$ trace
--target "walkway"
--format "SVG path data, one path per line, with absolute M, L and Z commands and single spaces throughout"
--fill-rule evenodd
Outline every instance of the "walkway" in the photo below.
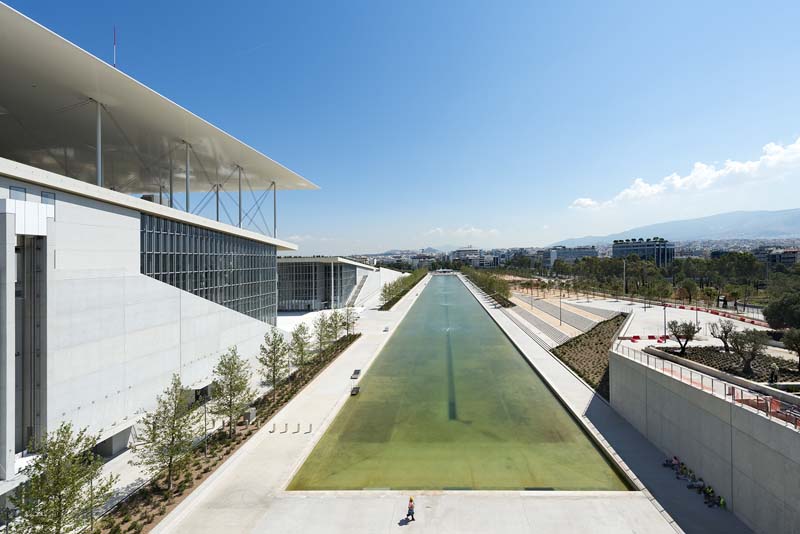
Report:
M 347 398 L 348 378 L 353 368 L 360 368 L 366 371 L 389 335 L 382 332 L 384 325 L 394 329 L 421 290 L 421 285 L 402 300 L 392 312 L 364 311 L 360 325 L 363 337 L 336 360 L 273 419 L 279 429 L 288 423 L 290 430 L 287 434 L 270 434 L 271 423 L 261 430 L 153 531 L 157 534 L 184 533 L 188 534 L 290 532 L 338 534 L 355 532 L 386 533 L 405 529 L 403 518 L 409 493 L 392 491 L 284 492 L 284 488 Z M 428 491 L 414 492 L 418 521 L 411 527 L 419 532 L 450 534 L 490 533 L 519 534 L 534 532 L 566 534 L 647 532 L 654 534 L 671 534 L 675 532 L 641 492 L 518 492 Z M 303 434 L 307 422 L 314 426 L 311 434 Z M 291 434 L 297 423 L 301 423 L 301 433 Z
M 488 299 L 467 284 L 488 312 L 540 374 L 559 395 L 572 412 L 583 421 L 590 430 L 622 465 L 626 466 L 626 472 L 644 489 L 640 494 L 653 498 L 652 506 L 663 513 L 665 521 L 674 521 L 675 527 L 689 533 L 747 533 L 751 532 L 734 514 L 717 509 L 708 509 L 695 493 L 687 490 L 684 483 L 675 479 L 672 473 L 660 466 L 665 454 L 659 450 L 623 418 L 602 398 L 558 359 L 528 336 Z M 646 527 L 642 532 L 650 532 Z
M 597 322 L 571 311 L 568 309 L 543 299 L 532 299 L 532 306 L 538 309 L 565 323 L 570 325 L 582 332 L 590 330 Z M 522 299 L 524 295 L 518 293 L 514 295 Z
M 354 369 L 361 369 L 363 377 L 372 362 L 429 280 L 423 280 L 390 311 L 364 310 L 357 325 L 362 337 L 336 359 L 198 488 L 152 531 L 157 534 L 182 532 L 195 534 L 264 532 L 263 523 L 271 518 L 270 509 L 275 505 L 273 499 L 280 494 L 349 396 L 350 376 Z M 310 519 L 302 506 L 297 506 L 296 520 Z M 292 532 L 301 530 L 292 528 L 275 528 L 275 532 Z M 338 509 L 339 505 L 331 502 L 331 510 Z M 324 516 L 317 517 L 317 521 L 326 522 Z M 286 433 L 280 432 L 288 425 Z M 274 424 L 277 431 L 271 433 Z M 299 424 L 301 431 L 295 432 Z

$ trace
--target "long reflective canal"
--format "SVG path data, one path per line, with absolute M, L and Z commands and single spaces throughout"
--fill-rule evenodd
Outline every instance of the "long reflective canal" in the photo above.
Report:
M 360 395 L 350 398 L 292 481 L 289 490 L 376 489 L 486 489 L 627 490 L 626 485 L 583 431 L 456 276 L 434 276 L 362 380 Z

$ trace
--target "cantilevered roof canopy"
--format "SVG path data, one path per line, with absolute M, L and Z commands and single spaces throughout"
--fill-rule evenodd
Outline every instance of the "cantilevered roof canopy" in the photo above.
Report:
M 0 2 L 0 156 L 90 183 L 96 183 L 96 144 L 97 103 L 101 104 L 102 129 L 103 183 L 105 187 L 132 194 L 166 192 L 172 174 L 176 193 L 185 191 L 187 143 L 190 159 L 190 189 L 194 192 L 207 192 L 216 184 L 222 184 L 223 190 L 232 191 L 238 187 L 238 173 L 242 168 L 243 189 L 267 190 L 275 183 L 276 189 L 317 189 L 314 184 L 99 59 Z

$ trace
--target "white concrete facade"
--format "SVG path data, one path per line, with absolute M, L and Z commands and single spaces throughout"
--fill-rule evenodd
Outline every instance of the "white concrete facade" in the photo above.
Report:
M 708 393 L 633 360 L 611 351 L 609 355 L 610 365 L 610 394 L 612 407 L 667 456 L 676 455 L 726 499 L 729 508 L 754 531 L 765 533 L 799 532 L 800 523 L 800 433 L 786 426 L 772 421 L 755 411 Z
M 187 387 L 198 389 L 208 385 L 217 356 L 235 344 L 252 365 L 270 325 L 140 273 L 140 205 L 149 209 L 149 203 L 130 197 L 131 207 L 106 201 L 103 196 L 123 195 L 65 178 L 53 181 L 59 187 L 46 187 L 41 180 L 30 180 L 25 171 L 43 172 L 17 163 L 12 166 L 22 171 L 12 175 L 7 164 L 0 169 L 0 235 L 4 253 L 0 255 L 0 439 L 0 480 L 13 481 L 17 472 L 21 450 L 18 427 L 20 405 L 20 317 L 19 250 L 21 242 L 33 243 L 43 264 L 27 271 L 40 278 L 34 290 L 37 301 L 30 330 L 37 333 L 30 364 L 39 380 L 21 396 L 36 399 L 29 411 L 36 434 L 55 429 L 62 421 L 70 421 L 75 428 L 85 428 L 104 439 L 129 429 L 143 411 L 153 408 L 156 397 L 167 385 L 173 373 L 178 373 Z M 166 208 L 170 218 L 219 230 L 222 225 L 228 234 L 249 238 L 249 232 Z M 96 193 L 95 198 L 63 190 L 72 181 L 78 191 Z M 42 192 L 56 194 L 53 204 L 42 204 Z M 258 239 L 266 247 L 279 246 L 274 239 Z M 161 216 L 165 208 L 153 204 Z M 2 484 L 4 492 L 13 484 Z

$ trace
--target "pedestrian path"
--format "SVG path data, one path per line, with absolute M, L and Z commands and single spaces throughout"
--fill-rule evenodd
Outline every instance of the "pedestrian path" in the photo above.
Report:
M 605 309 L 594 307 L 588 306 L 584 304 L 580 304 L 575 301 L 568 301 L 569 305 L 581 309 L 605 319 L 610 319 L 617 315 L 619 312 L 612 310 Z
M 553 342 L 552 343 L 548 343 L 549 347 L 553 348 L 564 343 L 570 339 L 570 336 L 566 334 L 542 320 L 532 313 L 520 306 L 516 306 L 510 310 L 518 315 L 525 321 L 537 329 Z

